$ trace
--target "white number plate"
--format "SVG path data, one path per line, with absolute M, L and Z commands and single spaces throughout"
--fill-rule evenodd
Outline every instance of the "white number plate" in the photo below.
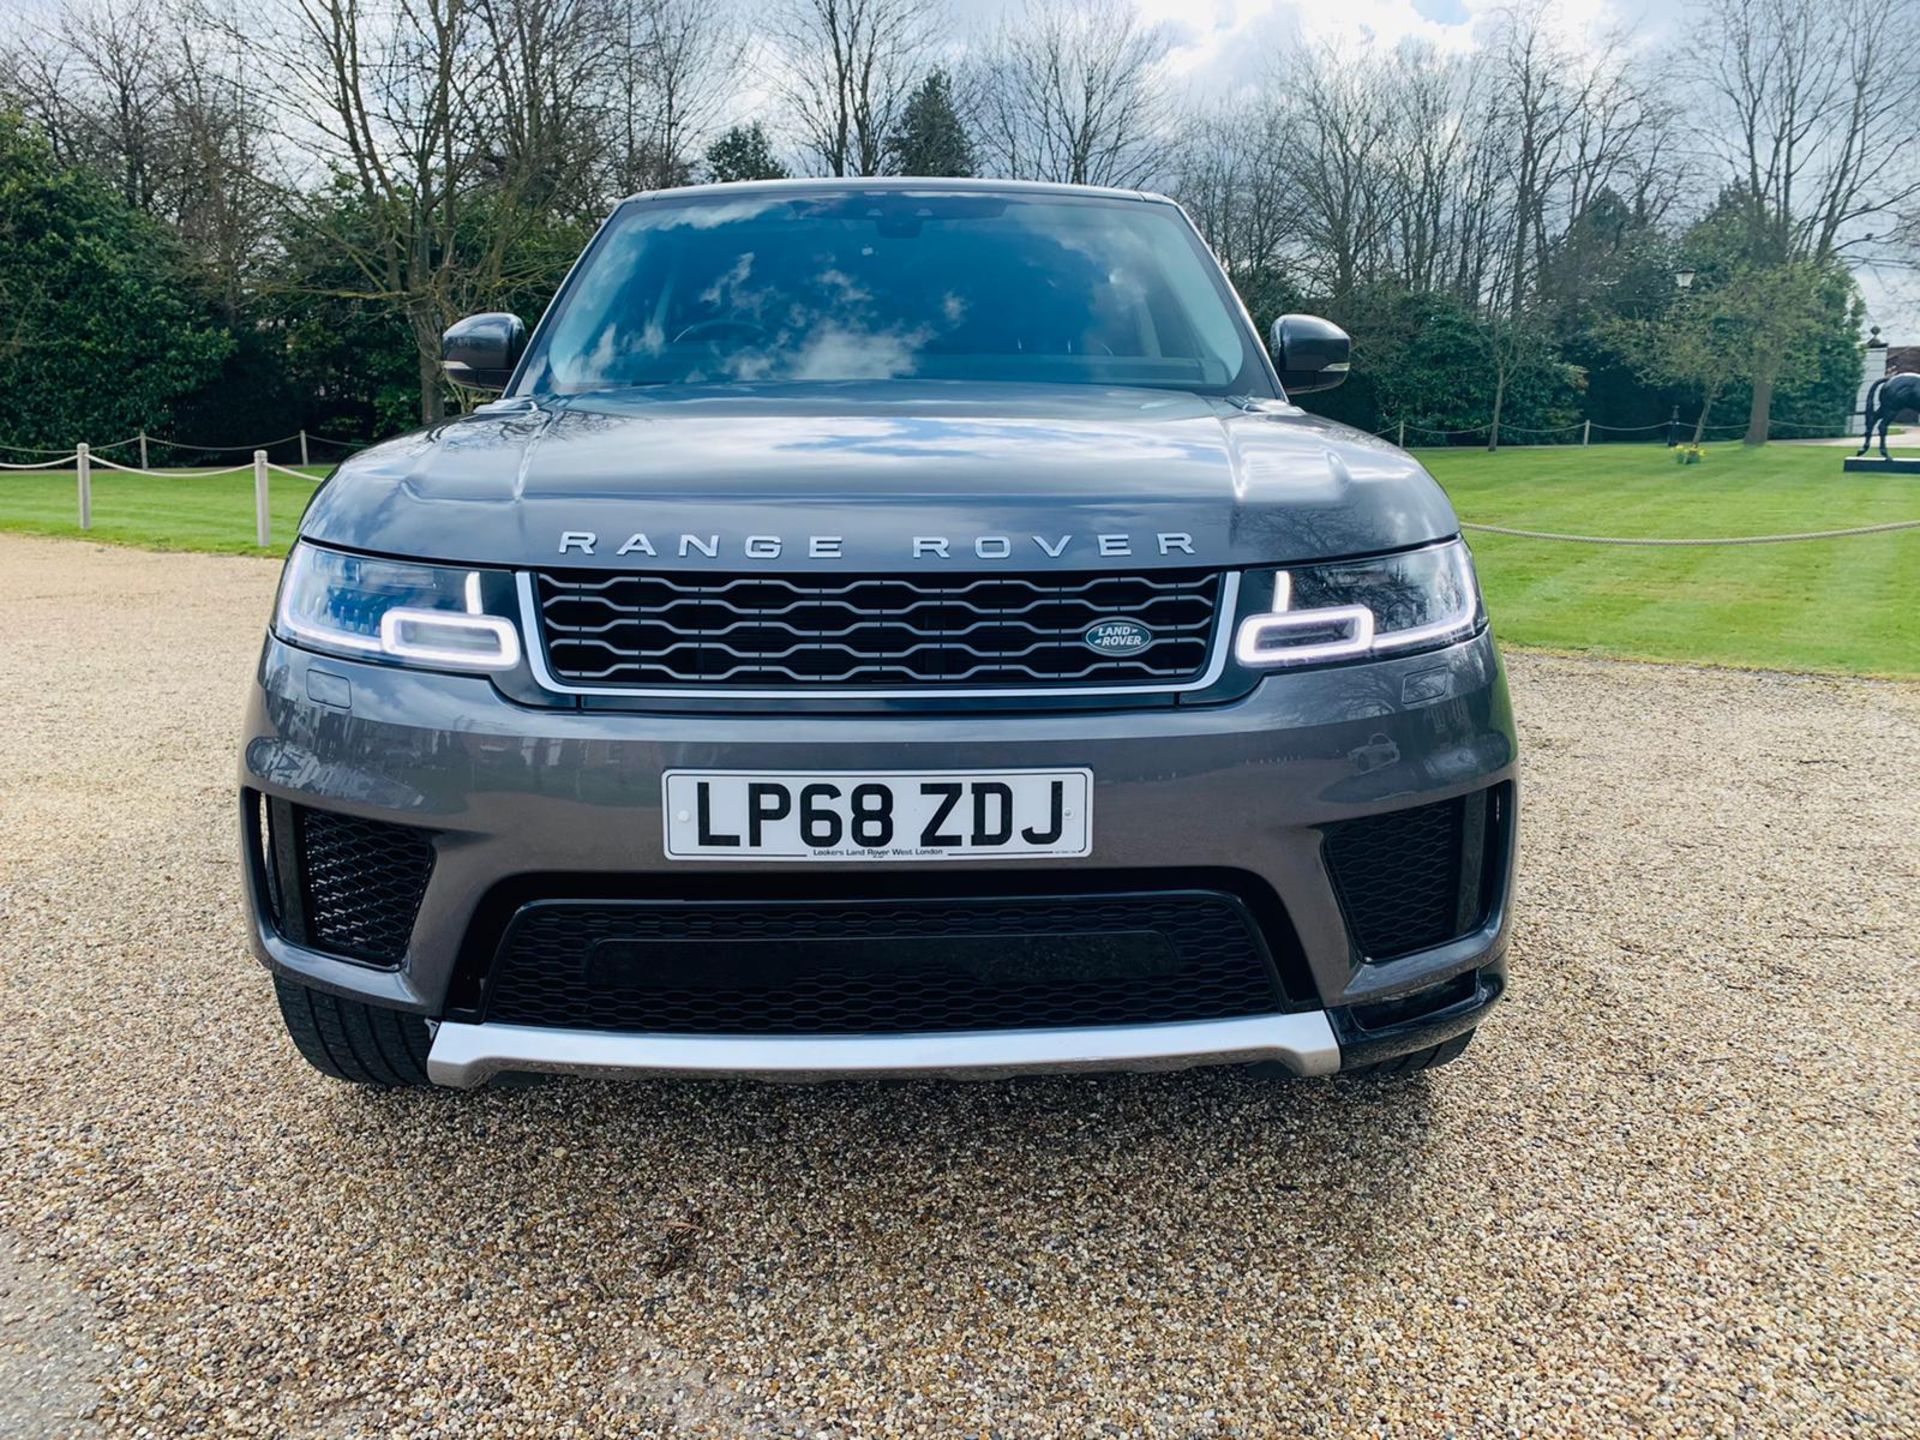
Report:
M 1090 853 L 1091 770 L 1062 770 L 910 772 L 802 772 L 780 773 L 670 771 L 662 779 L 667 857 L 694 860 L 934 860 L 1084 856 Z

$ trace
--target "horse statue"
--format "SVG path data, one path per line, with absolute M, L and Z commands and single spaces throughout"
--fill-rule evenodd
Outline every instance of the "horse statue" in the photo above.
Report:
M 1879 430 L 1879 451 L 1882 459 L 1891 459 L 1888 449 L 1888 427 L 1892 416 L 1904 410 L 1920 410 L 1920 373 L 1899 373 L 1873 382 L 1868 391 L 1865 409 L 1865 430 L 1862 446 L 1855 458 L 1867 455 L 1872 442 L 1876 423 Z

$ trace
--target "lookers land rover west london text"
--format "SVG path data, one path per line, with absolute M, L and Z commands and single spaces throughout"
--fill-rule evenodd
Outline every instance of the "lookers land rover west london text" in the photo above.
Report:
M 635 197 L 604 225 L 529 338 L 515 316 L 475 315 L 446 334 L 448 374 L 499 399 L 348 460 L 317 491 L 287 565 L 244 726 L 241 812 L 253 940 L 300 1052 L 328 1074 L 373 1085 L 472 1085 L 511 1071 L 820 1078 L 1257 1064 L 1297 1074 L 1438 1065 L 1459 1053 L 1502 990 L 1516 839 L 1515 737 L 1502 670 L 1459 523 L 1435 482 L 1404 452 L 1288 403 L 1344 376 L 1348 339 L 1324 320 L 1283 316 L 1266 346 L 1182 211 L 1149 194 L 998 182 L 862 180 L 707 186 Z

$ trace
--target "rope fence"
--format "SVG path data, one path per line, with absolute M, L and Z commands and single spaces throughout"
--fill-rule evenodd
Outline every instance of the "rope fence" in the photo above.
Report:
M 1531 540 L 1614 546 L 1663 547 L 1698 547 L 1758 545 L 1832 539 L 1920 529 L 1920 518 L 1842 529 L 1756 536 L 1691 538 L 1621 537 L 1591 536 L 1529 530 L 1460 521 L 1461 529 Z
M 204 479 L 251 473 L 254 479 L 256 545 L 265 549 L 271 545 L 270 474 L 275 471 L 304 482 L 312 478 L 300 470 L 269 461 L 265 448 L 255 449 L 250 464 L 213 469 L 197 469 L 185 475 L 179 470 L 159 470 L 126 464 L 94 455 L 91 446 L 82 444 L 62 460 L 73 460 L 75 467 L 79 528 L 84 532 L 92 529 L 93 471 L 96 466 L 118 473 L 166 479 Z M 27 466 L 0 464 L 3 469 L 46 469 L 44 465 Z
M 1642 425 L 1618 426 L 1587 419 L 1555 427 L 1526 427 L 1502 422 L 1498 428 L 1499 437 L 1568 437 L 1564 440 L 1534 439 L 1528 443 L 1537 444 L 1590 446 L 1597 437 L 1641 435 L 1657 439 L 1655 432 L 1664 432 L 1669 446 L 1692 443 L 1694 423 L 1676 418 Z M 1404 449 L 1408 436 L 1447 443 L 1490 436 L 1494 429 L 1492 421 L 1468 427 L 1440 428 L 1399 420 L 1369 433 L 1381 438 L 1394 437 Z M 1769 421 L 1769 437 L 1780 431 L 1795 431 L 1819 437 L 1855 438 L 1836 433 L 1832 422 L 1804 422 L 1776 419 Z M 1702 439 L 1730 438 L 1746 434 L 1747 422 L 1729 422 L 1703 427 Z
M 0 462 L 0 470 L 43 472 L 63 467 L 64 465 L 77 459 L 77 452 L 69 452 L 50 462 L 36 462 L 22 463 Z
M 150 447 L 157 446 L 180 452 L 207 454 L 245 453 L 297 444 L 300 465 L 311 465 L 311 443 L 318 441 L 350 452 L 365 448 L 372 443 L 346 439 L 315 431 L 302 429 L 268 441 L 228 445 L 199 444 L 174 440 L 141 432 L 122 440 L 87 446 L 91 453 L 137 447 L 139 454 L 139 465 L 144 470 L 150 463 Z M 0 451 L 22 454 L 60 457 L 46 464 L 36 465 L 3 464 L 0 468 L 13 469 L 52 468 L 73 460 L 75 451 L 71 448 L 65 451 L 0 443 Z

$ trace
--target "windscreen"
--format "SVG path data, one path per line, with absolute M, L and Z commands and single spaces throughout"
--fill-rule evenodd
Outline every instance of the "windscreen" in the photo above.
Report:
M 1273 393 L 1218 268 L 1176 209 L 1164 204 L 1090 197 L 894 192 L 717 196 L 643 201 L 620 210 L 596 242 L 537 341 L 520 391 L 564 392 L 647 385 L 913 379 L 1144 386 L 1214 393 Z

